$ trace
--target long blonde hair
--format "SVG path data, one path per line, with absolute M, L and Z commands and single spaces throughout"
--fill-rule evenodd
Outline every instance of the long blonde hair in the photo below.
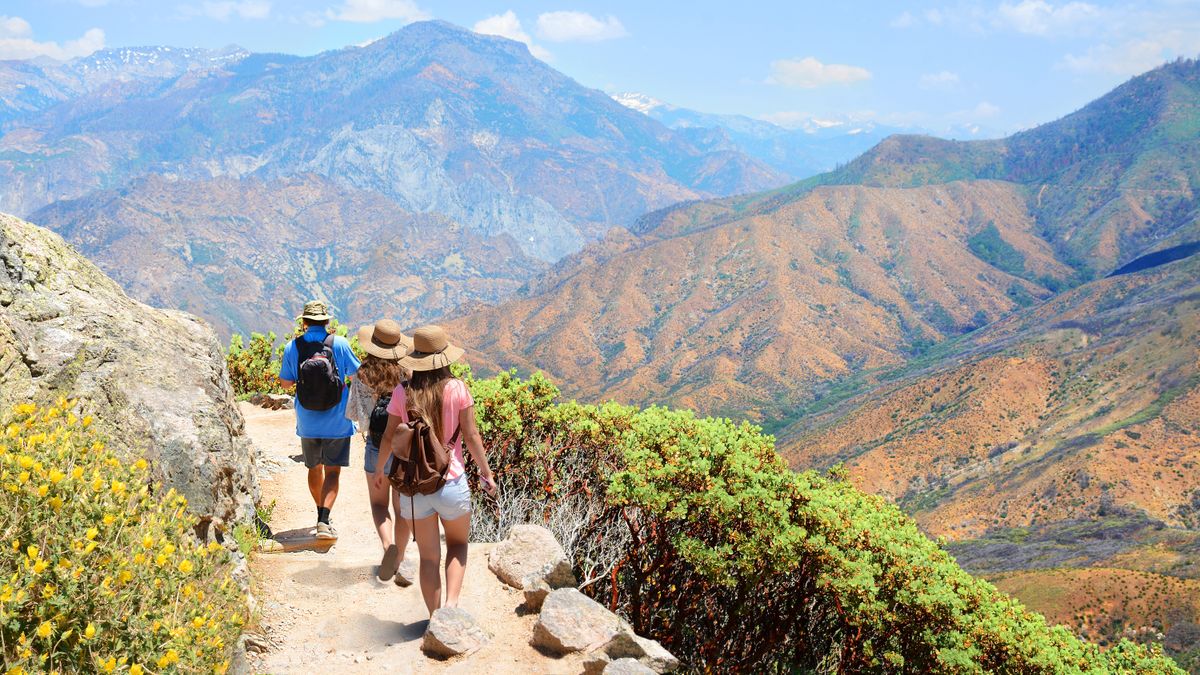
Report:
M 360 380 L 378 397 L 392 392 L 405 378 L 406 372 L 397 361 L 377 357 L 368 353 L 363 359 L 357 374 Z
M 442 409 L 444 389 L 447 381 L 454 378 L 448 366 L 428 371 L 413 371 L 407 390 L 408 407 L 418 412 L 431 424 L 438 439 L 445 444 L 448 440 L 444 434 Z

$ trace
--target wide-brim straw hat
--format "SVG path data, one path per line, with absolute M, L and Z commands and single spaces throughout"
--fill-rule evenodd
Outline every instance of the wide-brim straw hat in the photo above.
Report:
M 412 371 L 429 371 L 445 367 L 459 360 L 466 351 L 450 343 L 444 329 L 436 325 L 427 325 L 416 329 L 413 334 L 412 341 L 413 347 L 411 353 L 399 360 L 402 366 Z
M 296 319 L 300 320 L 329 321 L 332 317 L 328 312 L 328 308 L 325 302 L 317 300 L 306 302 L 302 314 Z
M 413 347 L 412 339 L 402 334 L 401 329 L 398 323 L 389 319 L 381 319 L 371 326 L 364 326 L 357 331 L 358 342 L 366 353 L 387 360 L 399 360 L 411 351 Z

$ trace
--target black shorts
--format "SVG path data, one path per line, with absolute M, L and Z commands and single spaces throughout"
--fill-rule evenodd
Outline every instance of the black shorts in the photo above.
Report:
M 310 469 L 320 465 L 349 467 L 351 438 L 347 437 L 332 439 L 308 438 L 301 438 L 301 445 L 305 466 Z

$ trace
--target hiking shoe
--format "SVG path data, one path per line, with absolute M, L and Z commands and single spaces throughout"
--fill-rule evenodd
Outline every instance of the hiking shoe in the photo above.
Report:
M 337 539 L 337 534 L 333 527 L 326 523 L 321 523 L 319 522 L 316 527 L 315 538 L 321 540 L 330 540 Z
M 378 574 L 378 578 L 382 581 L 386 581 L 393 578 L 399 565 L 399 548 L 394 544 L 387 547 L 380 564 Z

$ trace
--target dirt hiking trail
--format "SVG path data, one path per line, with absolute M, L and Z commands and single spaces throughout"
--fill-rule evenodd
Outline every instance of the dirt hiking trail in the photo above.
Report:
M 305 550 L 283 553 L 255 553 L 251 562 L 254 592 L 259 604 L 257 627 L 250 631 L 265 636 L 266 652 L 248 655 L 252 673 L 501 673 L 582 673 L 582 655 L 559 658 L 543 655 L 528 644 L 537 615 L 520 610 L 524 595 L 500 582 L 486 566 L 491 544 L 471 544 L 461 604 L 493 638 L 489 644 L 472 654 L 443 661 L 426 656 L 420 649 L 428 615 L 417 584 L 404 588 L 376 579 L 382 550 L 371 519 L 363 463 L 363 439 L 355 437 L 351 448 L 351 466 L 343 469 L 339 495 L 331 516 L 340 539 L 327 551 Z M 316 524 L 316 511 L 308 491 L 292 410 L 270 411 L 241 402 L 248 435 L 261 451 L 259 472 L 264 504 L 276 501 L 270 525 L 275 533 L 308 533 Z M 416 545 L 410 540 L 405 557 L 416 559 Z

